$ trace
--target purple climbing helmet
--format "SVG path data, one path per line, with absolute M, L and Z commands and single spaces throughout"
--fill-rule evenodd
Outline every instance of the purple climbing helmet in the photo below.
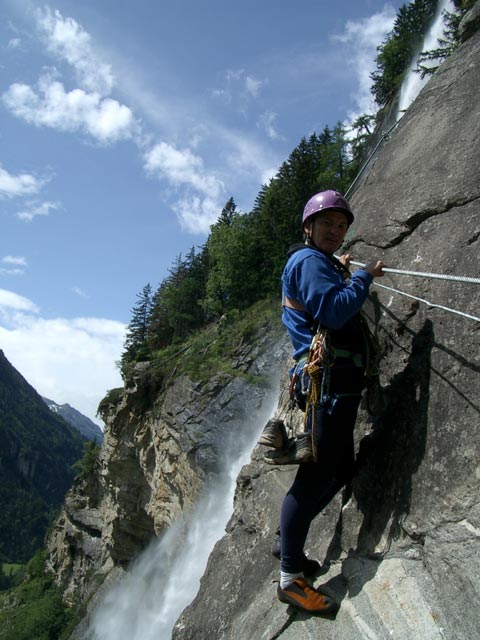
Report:
M 327 190 L 318 193 L 311 197 L 306 204 L 303 212 L 302 227 L 308 219 L 319 212 L 329 210 L 339 211 L 346 214 L 350 226 L 355 219 L 348 203 L 342 195 L 342 194 L 334 190 Z

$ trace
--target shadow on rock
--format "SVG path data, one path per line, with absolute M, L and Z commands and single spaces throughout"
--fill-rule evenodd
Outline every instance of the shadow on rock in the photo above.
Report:
M 401 535 L 402 525 L 410 510 L 413 477 L 425 456 L 428 419 L 431 353 L 434 342 L 432 322 L 426 321 L 423 327 L 413 338 L 411 352 L 405 369 L 394 377 L 387 389 L 387 406 L 378 420 L 372 433 L 361 440 L 357 460 L 357 474 L 353 481 L 352 488 L 358 509 L 363 513 L 363 519 L 359 532 L 355 549 L 350 549 L 348 558 L 344 562 L 342 570 L 348 581 L 349 596 L 355 595 L 362 589 L 363 585 L 374 577 L 380 561 L 391 545 Z

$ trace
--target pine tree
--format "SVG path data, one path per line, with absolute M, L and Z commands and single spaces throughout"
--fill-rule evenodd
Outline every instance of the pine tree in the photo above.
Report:
M 148 329 L 152 307 L 152 295 L 151 284 L 146 284 L 141 293 L 137 294 L 138 301 L 132 310 L 132 318 L 128 326 L 125 340 L 124 349 L 121 359 L 122 366 L 129 362 L 142 360 L 148 358 L 149 351 L 147 343 L 148 335 Z
M 422 78 L 428 75 L 432 75 L 446 58 L 450 56 L 460 43 L 459 36 L 459 26 L 461 21 L 467 10 L 468 2 L 455 2 L 455 12 L 443 11 L 442 15 L 445 26 L 443 33 L 443 37 L 438 39 L 438 46 L 433 49 L 421 52 L 418 58 L 416 72 L 420 73 Z
M 218 224 L 223 224 L 230 225 L 234 217 L 237 212 L 236 205 L 234 201 L 233 197 L 230 197 L 222 210 L 218 220 Z

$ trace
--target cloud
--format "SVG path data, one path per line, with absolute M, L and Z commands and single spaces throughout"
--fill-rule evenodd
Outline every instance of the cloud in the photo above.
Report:
M 375 112 L 376 108 L 370 91 L 372 83 L 370 75 L 375 69 L 375 60 L 377 53 L 377 47 L 392 29 L 396 15 L 395 10 L 389 5 L 385 5 L 382 11 L 371 16 L 358 21 L 347 21 L 343 34 L 337 34 L 330 37 L 333 41 L 341 44 L 344 48 L 343 57 L 355 70 L 357 78 L 357 89 L 354 97 L 356 105 L 356 109 L 347 115 L 350 123 L 362 114 Z
M 274 140 L 282 138 L 274 126 L 277 118 L 277 114 L 271 111 L 267 111 L 259 117 L 258 127 L 259 126 L 264 129 L 270 139 Z
M 111 98 L 103 98 L 97 93 L 87 93 L 82 89 L 76 89 L 67 92 L 62 83 L 52 77 L 50 72 L 40 77 L 36 91 L 28 85 L 21 83 L 13 83 L 2 97 L 3 102 L 14 115 L 32 124 L 70 132 L 81 131 L 90 135 L 98 141 L 105 144 L 132 137 L 136 129 L 136 124 L 131 110 L 126 106 Z
M 123 385 L 115 363 L 121 356 L 126 327 L 123 323 L 103 318 L 46 319 L 40 317 L 38 307 L 31 301 L 12 292 L 0 289 L 0 343 L 7 358 L 12 364 L 40 394 L 61 403 L 67 402 L 92 419 L 98 421 L 95 416 L 98 405 L 107 390 Z
M 76 294 L 78 296 L 82 298 L 88 298 L 88 296 L 86 292 L 79 287 L 78 286 L 74 286 L 73 288 L 72 286 L 72 292 Z
M 253 98 L 257 98 L 265 81 L 260 80 L 252 75 L 246 73 L 245 69 L 240 69 L 234 70 L 230 69 L 223 73 L 222 82 L 223 86 L 213 89 L 211 93 L 213 97 L 219 98 L 228 104 L 232 103 L 234 96 L 236 105 L 240 104 L 240 110 L 243 111 L 245 103 L 249 102 Z
M 0 267 L 0 275 L 23 275 L 25 271 L 25 267 L 27 266 L 27 261 L 25 257 L 19 256 L 11 256 L 7 255 L 2 258 L 1 262 L 6 265 L 10 265 L 8 268 Z
M 14 275 L 12 276 L 23 275 L 25 272 L 25 270 L 20 268 L 6 268 L 0 267 L 0 275 L 5 275 L 9 276 Z
M 13 292 L 4 289 L 0 289 L 0 313 L 9 313 L 18 311 L 23 312 L 38 313 L 39 311 L 38 307 L 31 301 L 27 298 Z
M 88 91 L 106 96 L 110 93 L 114 85 L 115 81 L 110 65 L 100 60 L 92 48 L 90 35 L 71 17 L 64 18 L 58 10 L 53 12 L 47 7 L 36 11 L 37 26 L 45 38 L 48 50 L 58 58 L 67 62 L 74 68 L 78 83 Z
M 17 213 L 17 217 L 22 220 L 28 222 L 32 221 L 35 217 L 40 216 L 48 216 L 51 211 L 58 210 L 60 207 L 58 203 L 46 201 L 40 204 L 33 202 L 27 203 L 27 208 Z
M 165 142 L 161 142 L 157 144 L 145 154 L 145 167 L 149 173 L 160 173 L 165 177 L 173 184 L 178 186 L 183 185 L 190 186 L 210 196 L 215 197 L 224 191 L 224 186 L 222 182 L 212 174 L 210 174 L 205 170 L 204 163 L 201 157 L 192 153 L 188 148 L 180 150 Z
M 139 132 L 139 127 L 130 108 L 109 96 L 115 84 L 111 66 L 100 59 L 92 47 L 90 35 L 72 18 L 64 18 L 58 10 L 53 12 L 48 7 L 35 11 L 38 30 L 43 38 L 47 49 L 59 61 L 66 62 L 73 70 L 78 86 L 68 91 L 55 68 L 41 74 L 35 87 L 21 82 L 13 83 L 2 96 L 3 103 L 14 115 L 33 125 L 48 127 L 62 131 L 86 133 L 102 144 L 107 144 L 131 138 Z
M 220 202 L 208 197 L 201 198 L 197 196 L 181 198 L 175 205 L 175 210 L 182 228 L 191 233 L 206 234 L 210 231 L 210 226 L 216 222 L 221 210 Z
M 253 97 L 257 97 L 259 93 L 261 87 L 263 83 L 259 80 L 251 76 L 245 76 L 245 86 L 248 93 Z
M 225 156 L 224 160 L 230 169 L 237 175 L 241 174 L 250 176 L 253 172 L 259 181 L 263 180 L 266 170 L 268 173 L 273 165 L 280 166 L 280 159 L 275 158 L 272 152 L 252 136 L 246 135 L 236 132 L 232 129 L 223 128 L 217 132 L 223 141 L 223 148 L 228 148 L 228 152 Z
M 8 198 L 23 196 L 33 194 L 39 192 L 45 182 L 28 173 L 23 173 L 16 175 L 12 175 L 0 166 L 0 197 L 10 197 Z
M 2 258 L 2 262 L 8 264 L 22 266 L 27 266 L 27 261 L 25 257 L 21 256 L 11 256 L 7 255 Z
M 279 167 L 271 167 L 266 169 L 265 169 L 263 173 L 262 172 L 261 184 L 264 185 L 268 185 L 273 178 L 275 177 L 278 172 Z
M 159 142 L 144 154 L 144 167 L 149 174 L 166 179 L 176 188 L 182 187 L 199 193 L 188 194 L 179 200 L 175 207 L 176 213 L 183 228 L 193 233 L 205 233 L 219 215 L 221 208 L 221 200 L 225 192 L 224 183 L 215 175 L 206 171 L 202 158 L 195 154 L 188 148 L 178 149 L 165 142 Z
M 11 49 L 19 49 L 21 46 L 21 39 L 17 37 L 10 39 L 7 45 L 8 48 Z

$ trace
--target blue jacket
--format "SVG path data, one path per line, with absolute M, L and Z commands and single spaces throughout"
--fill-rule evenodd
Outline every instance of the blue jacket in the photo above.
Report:
M 353 273 L 348 284 L 327 256 L 319 250 L 306 245 L 290 255 L 282 275 L 282 287 L 283 295 L 301 304 L 307 313 L 284 306 L 282 319 L 294 347 L 293 357 L 297 359 L 309 349 L 312 338 L 312 320 L 332 330 L 342 330 L 358 313 L 366 299 L 373 276 L 365 270 L 358 270 Z

